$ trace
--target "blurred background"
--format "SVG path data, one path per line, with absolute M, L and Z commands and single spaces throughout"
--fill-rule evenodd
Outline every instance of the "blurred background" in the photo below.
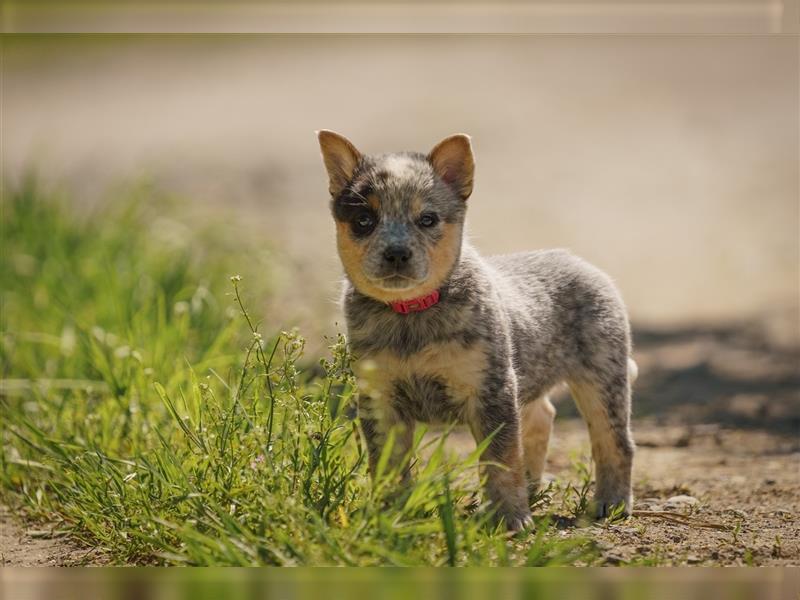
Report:
M 475 193 L 470 200 L 470 234 L 483 252 L 494 253 L 558 246 L 570 248 L 608 271 L 619 283 L 635 321 L 664 326 L 682 322 L 767 318 L 798 309 L 797 42 L 789 37 L 575 37 L 569 36 L 227 37 L 11 38 L 5 42 L 3 105 L 4 176 L 13 182 L 28 167 L 73 191 L 77 203 L 96 201 L 119 180 L 145 176 L 197 203 L 212 204 L 221 214 L 244 213 L 269 246 L 303 267 L 285 287 L 327 318 L 333 315 L 339 273 L 325 183 L 314 130 L 327 127 L 348 135 L 365 153 L 409 149 L 425 151 L 450 132 L 471 133 L 478 162 Z M 775 333 L 796 341 L 795 327 Z
M 337 301 L 341 275 L 315 129 L 330 128 L 347 135 L 364 153 L 428 148 L 453 131 L 472 134 L 477 160 L 476 188 L 469 202 L 469 235 L 484 254 L 564 246 L 606 270 L 617 282 L 630 309 L 640 351 L 658 341 L 664 351 L 641 356 L 644 368 L 694 368 L 717 373 L 711 387 L 738 387 L 728 376 L 747 371 L 797 400 L 798 292 L 798 42 L 794 35 L 642 35 L 124 36 L 8 36 L 3 39 L 2 139 L 4 183 L 13 186 L 32 168 L 42 180 L 67 192 L 74 212 L 111 201 L 113 186 L 142 179 L 189 200 L 186 209 L 270 251 L 273 297 L 263 300 L 268 329 L 299 325 L 314 350 L 340 319 Z M 744 411 L 774 410 L 759 389 Z M 751 15 L 754 28 L 775 8 Z

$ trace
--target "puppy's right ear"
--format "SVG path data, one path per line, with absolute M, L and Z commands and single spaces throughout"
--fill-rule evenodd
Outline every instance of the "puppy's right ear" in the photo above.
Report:
M 329 178 L 329 191 L 332 197 L 336 197 L 352 178 L 361 155 L 352 143 L 344 137 L 330 130 L 319 130 L 317 134 L 323 159 Z
M 434 170 L 444 182 L 451 186 L 464 201 L 471 195 L 473 187 L 474 166 L 474 158 L 469 135 L 463 134 L 456 134 L 446 138 L 437 144 L 428 155 L 428 159 L 432 165 Z

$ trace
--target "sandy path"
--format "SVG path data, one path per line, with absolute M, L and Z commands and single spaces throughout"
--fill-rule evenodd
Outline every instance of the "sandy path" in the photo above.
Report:
M 590 533 L 601 545 L 606 562 L 612 564 L 635 560 L 652 560 L 660 564 L 737 565 L 800 565 L 800 440 L 761 432 L 724 429 L 714 426 L 702 428 L 660 426 L 650 424 L 637 427 L 636 438 L 639 444 L 634 471 L 636 509 L 648 511 L 670 511 L 691 514 L 695 522 L 726 525 L 728 530 L 709 529 L 696 524 L 684 525 L 652 516 L 639 516 L 606 528 L 596 525 L 589 528 Z M 558 425 L 550 469 L 560 476 L 570 476 L 568 457 L 579 447 L 588 456 L 588 438 L 582 425 L 570 420 Z M 685 498 L 669 502 L 670 498 Z
M 46 526 L 24 524 L 5 506 L 0 505 L 0 567 L 17 567 L 62 566 L 84 564 L 103 564 L 102 561 L 97 561 L 93 550 L 81 548 L 68 540 L 64 534 Z

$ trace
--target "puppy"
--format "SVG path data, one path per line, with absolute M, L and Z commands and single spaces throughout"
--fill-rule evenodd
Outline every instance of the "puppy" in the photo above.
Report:
M 631 473 L 634 450 L 630 429 L 631 380 L 635 376 L 626 311 L 617 289 L 605 274 L 564 250 L 547 250 L 484 258 L 464 239 L 465 212 L 473 186 L 474 160 L 469 136 L 458 133 L 441 141 L 427 154 L 405 152 L 370 156 L 361 154 L 348 139 L 325 129 L 317 133 L 327 174 L 339 254 L 346 274 L 344 309 L 360 392 L 359 415 L 373 474 L 387 436 L 394 429 L 391 459 L 398 465 L 411 448 L 415 421 L 466 423 L 478 443 L 493 434 L 483 458 L 492 464 L 486 468 L 486 494 L 509 529 L 516 532 L 530 524 L 529 485 L 536 488 L 542 476 L 555 410 L 547 394 L 557 383 L 566 382 L 588 426 L 596 472 L 595 510 L 598 517 L 608 515 L 616 505 L 629 515 L 632 507 Z

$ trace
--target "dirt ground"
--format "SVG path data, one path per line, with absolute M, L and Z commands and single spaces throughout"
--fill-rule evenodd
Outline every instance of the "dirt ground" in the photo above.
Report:
M 82 546 L 68 538 L 64 532 L 59 530 L 57 526 L 29 525 L 23 523 L 5 506 L 0 506 L 0 567 L 40 567 L 94 565 L 106 564 L 107 560 L 103 559 L 99 550 Z
M 631 561 L 638 564 L 704 565 L 800 565 L 800 524 L 797 519 L 800 500 L 800 440 L 764 432 L 728 429 L 714 425 L 702 427 L 659 426 L 639 423 L 636 434 L 639 446 L 634 469 L 635 515 L 623 522 L 608 525 L 594 524 L 583 530 L 600 544 L 605 564 L 624 564 Z M 556 476 L 569 476 L 571 470 L 569 458 L 578 448 L 588 455 L 588 439 L 581 423 L 572 420 L 558 425 L 551 453 L 550 468 Z M 690 514 L 687 524 L 676 522 L 673 517 L 657 516 L 658 512 Z

